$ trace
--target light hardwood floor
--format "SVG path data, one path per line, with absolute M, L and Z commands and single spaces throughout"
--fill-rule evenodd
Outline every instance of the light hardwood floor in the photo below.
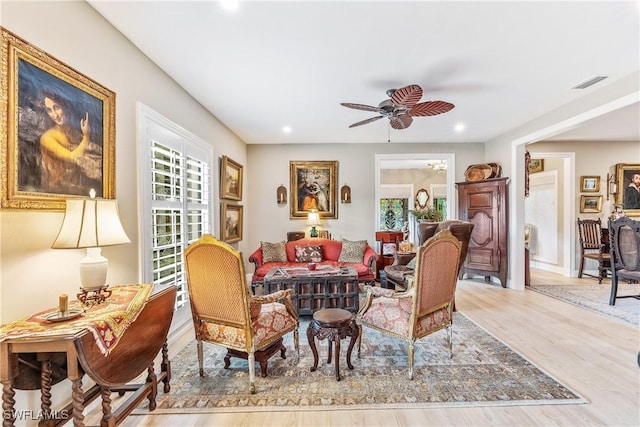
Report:
M 640 329 L 529 290 L 515 291 L 484 283 L 480 280 L 464 280 L 459 282 L 456 299 L 457 309 L 539 367 L 588 400 L 588 404 L 457 408 L 400 410 L 298 411 L 258 412 L 176 415 L 131 415 L 123 422 L 122 426 L 442 426 L 446 425 L 467 426 L 640 426 L 640 370 L 637 364 L 637 356 L 640 349 Z M 595 279 L 573 279 L 533 270 L 533 283 L 594 283 Z M 602 285 L 609 288 L 609 280 Z

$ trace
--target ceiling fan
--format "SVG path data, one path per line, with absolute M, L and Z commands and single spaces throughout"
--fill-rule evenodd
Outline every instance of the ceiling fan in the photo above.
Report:
M 423 92 L 420 86 L 416 85 L 409 85 L 398 89 L 390 89 L 385 92 L 390 99 L 382 101 L 377 107 L 368 105 L 349 103 L 341 103 L 342 106 L 354 109 L 375 112 L 380 115 L 355 123 L 348 127 L 351 128 L 370 123 L 385 117 L 389 118 L 391 127 L 395 129 L 404 129 L 410 126 L 413 121 L 413 117 L 420 116 L 431 116 L 445 113 L 454 108 L 453 104 L 443 101 L 437 101 L 417 102 L 421 99 Z

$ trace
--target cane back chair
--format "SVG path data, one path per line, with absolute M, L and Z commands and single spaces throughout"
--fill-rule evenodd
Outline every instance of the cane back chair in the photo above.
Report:
M 246 354 L 249 370 L 250 392 L 255 394 L 255 354 L 278 344 L 286 333 L 293 332 L 296 357 L 299 357 L 299 339 L 298 335 L 299 319 L 291 301 L 292 290 L 283 290 L 261 297 L 252 296 L 246 284 L 244 268 L 240 253 L 211 235 L 205 235 L 186 249 L 185 256 L 188 289 L 196 339 L 200 375 L 204 375 L 203 364 L 203 341 L 220 345 L 235 353 Z
M 623 298 L 631 298 L 640 299 L 640 295 L 618 295 L 618 280 L 623 279 L 636 282 L 640 281 L 640 222 L 627 217 L 623 217 L 616 220 L 609 220 L 609 227 L 611 249 L 612 277 L 611 289 L 609 305 L 615 305 L 616 299 Z
M 409 379 L 413 379 L 414 344 L 416 340 L 444 328 L 448 328 L 449 357 L 452 358 L 452 343 L 451 328 L 453 317 L 453 307 L 462 243 L 448 230 L 443 230 L 419 247 L 417 252 L 415 274 L 409 282 L 408 289 L 403 292 L 367 286 L 366 300 L 356 316 L 358 324 L 372 328 L 394 337 L 408 341 L 408 350 Z M 358 355 L 360 353 L 363 328 L 361 328 L 358 340 Z
M 598 218 L 597 220 L 587 219 L 583 220 L 578 217 L 577 222 L 579 234 L 580 246 L 580 263 L 578 277 L 582 278 L 583 274 L 588 276 L 597 278 L 600 285 L 603 279 L 607 276 L 607 271 L 611 269 L 611 259 L 609 251 L 609 246 L 604 237 L 603 230 L 601 226 L 601 220 Z M 595 260 L 598 264 L 598 276 L 584 272 L 584 267 L 585 259 L 590 259 Z

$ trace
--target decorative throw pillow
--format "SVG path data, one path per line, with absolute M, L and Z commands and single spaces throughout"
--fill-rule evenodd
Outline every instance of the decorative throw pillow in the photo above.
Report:
M 323 256 L 322 245 L 318 246 L 295 246 L 295 262 L 319 262 L 323 261 Z
M 342 242 L 342 249 L 338 260 L 339 262 L 356 263 L 362 263 L 367 246 L 367 240 L 355 241 L 351 241 L 343 239 Z
M 281 242 L 273 243 L 265 242 L 261 242 L 263 261 L 263 263 L 272 262 L 287 262 L 287 257 L 285 247 L 285 242 L 283 241 Z

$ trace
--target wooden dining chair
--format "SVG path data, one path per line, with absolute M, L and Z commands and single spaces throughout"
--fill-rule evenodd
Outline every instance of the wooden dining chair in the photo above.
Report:
M 608 245 L 605 241 L 600 219 L 583 219 L 577 218 L 577 224 L 579 233 L 580 247 L 580 262 L 578 278 L 582 278 L 583 275 L 597 278 L 600 285 L 603 279 L 607 276 L 607 271 L 611 271 L 611 259 Z M 585 259 L 590 259 L 598 262 L 598 274 L 597 276 L 584 271 Z
M 611 255 L 612 279 L 609 305 L 615 305 L 616 299 L 623 298 L 631 298 L 640 299 L 640 295 L 635 294 L 629 295 L 618 295 L 618 281 L 621 279 L 636 282 L 640 281 L 640 222 L 627 217 L 623 217 L 616 220 L 609 220 L 609 226 L 611 249 Z

